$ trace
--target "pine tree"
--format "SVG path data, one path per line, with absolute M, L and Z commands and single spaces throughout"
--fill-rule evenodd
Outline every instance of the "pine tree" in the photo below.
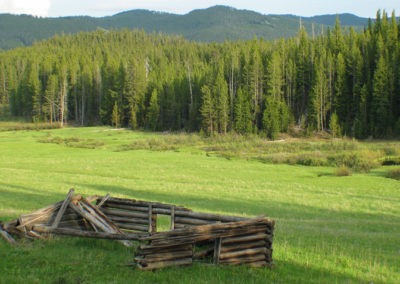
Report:
M 206 85 L 205 85 L 201 88 L 202 96 L 202 105 L 200 110 L 202 117 L 203 128 L 206 134 L 209 135 L 213 136 L 214 135 L 215 127 L 215 121 L 216 113 L 213 100 L 211 89 Z
M 387 69 L 387 65 L 385 60 L 383 56 L 378 60 L 377 66 L 377 70 L 376 68 L 373 79 L 373 89 L 371 105 L 371 132 L 374 137 L 384 137 L 388 132 L 390 126 L 389 121 L 389 103 L 388 86 Z
M 237 92 L 237 94 L 234 111 L 235 123 L 235 129 L 237 133 L 242 134 L 248 134 L 252 132 L 252 122 L 250 105 L 249 100 L 246 95 L 240 87 Z
M 335 138 L 341 136 L 341 131 L 339 123 L 337 114 L 335 113 L 333 113 L 330 118 L 329 126 L 331 133 L 332 137 Z
M 157 130 L 158 124 L 159 115 L 160 109 L 158 102 L 158 93 L 156 89 L 154 89 L 151 95 L 149 109 L 148 107 L 147 114 L 147 123 L 150 129 L 154 131 Z
M 112 116 L 112 126 L 113 124 L 115 128 L 119 128 L 120 126 L 120 113 L 117 101 L 116 100 L 113 107 Z
M 267 137 L 273 140 L 275 140 L 278 136 L 280 130 L 279 111 L 279 107 L 276 101 L 273 97 L 268 97 L 266 101 L 266 106 L 263 115 L 263 125 L 266 132 Z

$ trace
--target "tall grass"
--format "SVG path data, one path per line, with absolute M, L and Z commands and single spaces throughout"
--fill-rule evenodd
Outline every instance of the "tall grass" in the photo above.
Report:
M 384 177 L 389 167 L 372 169 L 370 173 L 356 173 L 341 179 L 332 174 L 335 167 L 317 166 L 304 166 L 266 163 L 269 155 L 301 156 L 313 153 L 315 159 L 333 163 L 328 157 L 345 153 L 368 154 L 378 158 L 387 155 L 383 149 L 390 147 L 397 149 L 396 143 L 368 143 L 353 141 L 288 140 L 283 142 L 271 142 L 255 137 L 225 137 L 205 138 L 181 134 L 160 134 L 97 127 L 93 128 L 71 128 L 35 131 L 0 131 L 0 220 L 7 221 L 65 198 L 68 189 L 74 187 L 76 191 L 85 195 L 110 193 L 114 196 L 180 204 L 199 211 L 246 216 L 265 215 L 277 221 L 274 242 L 274 269 L 253 269 L 246 267 L 205 266 L 196 264 L 190 267 L 166 269 L 154 272 L 140 272 L 127 265 L 133 261 L 133 251 L 111 241 L 67 238 L 58 238 L 46 241 L 26 241 L 14 249 L 0 239 L 0 267 L 1 283 L 180 283 L 400 283 L 399 256 L 400 193 L 398 181 Z M 103 146 L 92 148 L 70 147 L 65 142 L 76 140 L 80 142 L 97 141 Z M 136 150 L 135 146 L 124 150 L 125 145 L 134 145 L 138 140 L 146 146 Z M 41 143 L 43 139 L 57 138 L 63 143 Z M 159 147 L 172 144 L 174 149 Z

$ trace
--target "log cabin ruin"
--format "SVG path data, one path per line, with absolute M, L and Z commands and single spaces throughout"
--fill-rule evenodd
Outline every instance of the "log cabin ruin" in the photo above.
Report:
M 272 249 L 274 225 L 274 221 L 264 217 L 250 218 L 195 212 L 188 208 L 176 205 L 130 199 L 115 198 L 108 195 L 101 197 L 95 196 L 84 198 L 79 194 L 75 195 L 71 188 L 65 200 L 56 203 L 6 223 L 0 223 L 0 235 L 11 244 L 16 244 L 15 237 L 44 239 L 56 235 L 63 235 L 117 240 L 127 247 L 136 246 L 133 264 L 140 270 L 153 270 L 173 266 L 190 265 L 195 262 L 211 263 L 217 265 L 248 265 L 254 267 L 272 267 Z M 160 217 L 169 220 L 169 230 L 157 233 L 157 224 Z

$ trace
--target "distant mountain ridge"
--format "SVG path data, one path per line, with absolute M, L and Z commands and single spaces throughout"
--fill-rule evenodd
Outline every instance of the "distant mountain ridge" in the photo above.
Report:
M 58 34 L 76 33 L 82 31 L 92 31 L 98 29 L 118 29 L 122 28 L 137 29 L 142 29 L 148 32 L 159 32 L 170 34 L 181 35 L 190 40 L 209 42 L 213 41 L 220 42 L 226 40 L 246 40 L 258 37 L 267 39 L 286 38 L 296 35 L 299 28 L 300 18 L 303 25 L 310 33 L 314 24 L 314 31 L 320 32 L 325 27 L 334 26 L 337 15 L 343 26 L 352 26 L 358 31 L 368 24 L 368 19 L 349 14 L 327 15 L 308 17 L 302 17 L 291 15 L 264 15 L 253 11 L 237 9 L 225 6 L 215 6 L 206 9 L 194 10 L 184 15 L 174 14 L 144 10 L 132 10 L 105 17 L 97 18 L 86 16 L 81 16 L 54 18 L 42 18 L 26 15 L 20 15 L 0 14 L 0 49 L 9 49 L 21 46 L 29 46 L 35 41 L 46 39 Z

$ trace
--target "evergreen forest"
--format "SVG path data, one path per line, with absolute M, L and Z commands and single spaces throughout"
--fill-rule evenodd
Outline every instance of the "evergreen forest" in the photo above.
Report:
M 400 136 L 400 25 L 393 12 L 391 17 L 378 11 L 375 21 L 371 21 L 361 32 L 341 27 L 338 19 L 334 27 L 318 35 L 310 34 L 301 25 L 296 37 L 271 41 L 256 38 L 248 41 L 226 41 L 222 43 L 200 43 L 187 40 L 179 36 L 168 36 L 158 33 L 149 34 L 139 30 L 126 30 L 83 32 L 73 35 L 60 35 L 48 40 L 35 43 L 32 47 L 18 48 L 0 53 L 0 114 L 25 118 L 37 122 L 48 122 L 55 125 L 109 125 L 157 131 L 200 131 L 207 135 L 235 132 L 243 135 L 253 133 L 276 139 L 279 133 L 301 128 L 309 133 L 316 131 L 328 131 L 334 136 L 388 138 Z

